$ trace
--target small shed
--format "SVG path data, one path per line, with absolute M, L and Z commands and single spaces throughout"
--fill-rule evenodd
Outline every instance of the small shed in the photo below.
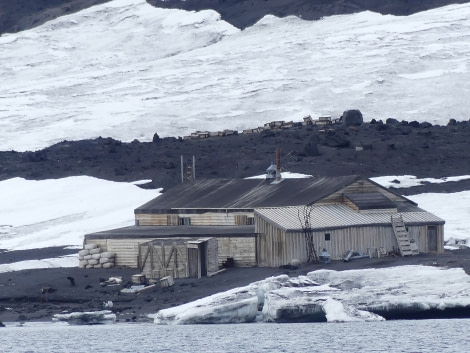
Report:
M 188 238 L 177 238 L 175 239 L 157 239 L 139 244 L 138 263 L 139 270 L 149 278 L 158 279 L 168 276 L 175 278 L 179 278 L 194 277 L 199 278 L 218 271 L 218 265 L 217 238 L 211 238 L 194 239 Z
M 187 242 L 188 266 L 188 276 L 199 278 L 217 272 L 219 267 L 218 264 L 218 243 L 216 238 L 202 238 L 204 239 L 191 240 Z

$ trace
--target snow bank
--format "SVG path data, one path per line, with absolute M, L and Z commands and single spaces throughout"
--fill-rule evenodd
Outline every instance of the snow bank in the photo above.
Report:
M 7 272 L 19 271 L 27 269 L 35 269 L 54 268 L 58 268 L 77 267 L 78 257 L 79 256 L 75 255 L 63 256 L 65 257 L 43 259 L 35 260 L 30 260 L 11 263 L 5 264 L 0 264 L 0 273 Z
M 131 183 L 117 183 L 84 176 L 59 179 L 35 181 L 15 178 L 0 182 L 0 193 L 2 201 L 0 205 L 0 249 L 19 250 L 59 246 L 82 246 L 84 234 L 98 231 L 127 226 L 134 224 L 134 209 L 155 197 L 159 195 L 160 190 L 144 190 Z

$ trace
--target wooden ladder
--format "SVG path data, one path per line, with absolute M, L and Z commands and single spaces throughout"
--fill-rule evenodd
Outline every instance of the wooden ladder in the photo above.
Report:
M 391 221 L 394 233 L 396 237 L 401 256 L 408 256 L 415 255 L 419 253 L 419 251 L 415 243 L 410 242 L 409 236 L 404 223 L 402 217 L 400 214 L 391 216 Z

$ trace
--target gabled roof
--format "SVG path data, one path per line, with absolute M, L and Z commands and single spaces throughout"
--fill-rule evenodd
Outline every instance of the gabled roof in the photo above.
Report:
M 344 194 L 345 198 L 349 200 L 361 210 L 380 209 L 387 209 L 396 208 L 396 204 L 384 195 L 378 192 L 373 192 L 371 193 L 366 193 Z
M 215 209 L 224 210 L 229 209 L 234 210 L 238 209 L 243 210 L 264 207 L 281 207 L 307 205 L 315 202 L 361 179 L 359 175 L 332 177 L 320 177 L 300 179 L 284 179 L 279 183 L 258 179 L 217 179 L 199 180 L 193 183 L 183 183 L 171 189 L 149 202 L 135 209 L 135 214 L 150 213 L 162 213 L 171 209 Z
M 313 205 L 311 208 L 309 221 L 313 231 L 335 229 L 347 227 L 361 226 L 384 225 L 391 226 L 391 215 L 395 213 L 383 212 L 360 213 L 343 204 L 330 204 L 328 205 Z M 255 214 L 275 226 L 285 231 L 297 232 L 302 230 L 301 219 L 305 218 L 305 207 L 273 208 L 255 209 Z M 405 225 L 436 225 L 445 224 L 444 220 L 409 203 L 403 202 L 404 208 L 401 207 L 402 202 L 398 202 L 397 205 L 398 212 L 402 215 Z

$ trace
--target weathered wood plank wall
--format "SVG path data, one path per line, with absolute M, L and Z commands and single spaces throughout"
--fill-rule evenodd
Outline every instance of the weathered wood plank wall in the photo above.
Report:
M 398 246 L 395 236 L 393 232 L 392 226 L 378 226 L 371 226 L 351 227 L 313 232 L 315 246 L 318 254 L 324 248 L 328 251 L 332 259 L 342 259 L 351 250 L 367 254 L 370 248 L 375 255 L 377 249 L 383 248 L 388 252 L 394 251 Z M 256 220 L 257 225 L 258 239 L 257 243 L 258 255 L 258 265 L 268 267 L 276 267 L 290 263 L 294 258 L 304 263 L 307 259 L 305 240 L 305 236 L 303 232 L 296 232 L 288 233 L 275 227 L 258 216 Z M 427 232 L 427 226 L 424 225 L 420 226 L 407 226 L 409 231 L 410 239 L 415 239 L 417 245 L 420 252 L 429 252 Z M 443 252 L 443 225 L 437 226 L 437 236 L 438 252 Z M 329 234 L 329 241 L 325 235 L 325 234 Z
M 218 258 L 219 266 L 222 266 L 222 263 L 228 258 L 233 258 L 236 267 L 247 267 L 256 266 L 257 263 L 256 258 L 256 237 L 219 237 L 218 240 Z
M 136 224 L 142 226 L 149 226 L 153 225 L 155 226 L 178 225 L 178 219 L 185 218 L 191 218 L 191 225 L 206 226 L 242 225 L 244 225 L 239 222 L 248 218 L 254 218 L 254 212 L 232 212 L 225 213 L 217 212 L 207 212 L 202 214 L 198 213 L 166 214 L 136 214 L 135 216 Z

